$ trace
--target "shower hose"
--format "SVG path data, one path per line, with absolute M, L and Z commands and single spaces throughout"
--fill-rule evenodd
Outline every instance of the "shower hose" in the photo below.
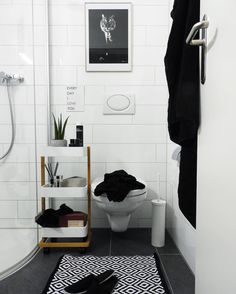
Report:
M 11 122 L 11 141 L 9 146 L 6 152 L 1 156 L 0 155 L 0 160 L 2 160 L 7 157 L 10 152 L 12 149 L 14 144 L 15 138 L 15 127 L 14 120 L 13 107 L 10 93 L 9 86 L 10 88 L 9 81 L 6 81 L 7 94 L 8 98 L 10 112 Z

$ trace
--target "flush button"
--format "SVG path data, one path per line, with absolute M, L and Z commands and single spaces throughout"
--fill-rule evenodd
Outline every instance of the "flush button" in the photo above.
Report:
M 124 110 L 128 108 L 130 104 L 130 100 L 129 97 L 126 96 L 121 94 L 116 94 L 118 95 L 114 95 L 108 98 L 107 102 L 108 106 L 109 107 L 113 110 L 117 111 L 121 111 Z
M 106 114 L 134 114 L 135 112 L 135 102 L 134 95 L 132 94 L 107 94 L 105 100 L 103 113 Z

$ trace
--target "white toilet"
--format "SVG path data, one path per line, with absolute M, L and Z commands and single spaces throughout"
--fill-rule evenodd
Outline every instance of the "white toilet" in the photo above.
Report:
M 137 179 L 137 180 L 145 185 L 144 189 L 133 190 L 129 192 L 125 199 L 121 202 L 117 202 L 109 201 L 106 194 L 99 196 L 94 196 L 94 191 L 97 185 L 103 181 L 103 179 L 99 178 L 92 183 L 91 188 L 92 196 L 98 207 L 102 209 L 106 214 L 108 218 L 109 223 L 113 232 L 122 232 L 127 230 L 131 215 L 143 202 L 146 198 L 147 194 L 146 185 L 144 181 Z

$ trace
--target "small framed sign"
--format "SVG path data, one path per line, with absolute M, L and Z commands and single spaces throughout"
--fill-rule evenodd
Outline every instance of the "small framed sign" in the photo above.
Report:
M 80 112 L 84 111 L 84 86 L 70 85 L 71 86 L 67 85 L 65 89 L 66 93 L 66 111 L 69 112 Z
M 131 71 L 132 67 L 131 60 L 132 60 L 131 51 L 131 3 L 85 3 L 86 17 L 86 71 Z

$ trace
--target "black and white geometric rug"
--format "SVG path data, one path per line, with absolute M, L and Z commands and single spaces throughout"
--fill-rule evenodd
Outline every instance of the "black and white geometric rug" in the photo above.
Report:
M 69 255 L 65 255 L 61 257 L 56 268 L 51 275 L 45 288 L 42 294 L 63 294 L 65 287 L 74 283 L 91 273 L 98 274 L 108 269 L 113 269 L 115 274 L 120 279 L 113 292 L 115 294 L 159 294 L 168 294 L 170 293 L 167 286 L 156 254 L 153 256 L 105 256 L 101 257 L 91 256 L 83 256 L 77 257 Z

